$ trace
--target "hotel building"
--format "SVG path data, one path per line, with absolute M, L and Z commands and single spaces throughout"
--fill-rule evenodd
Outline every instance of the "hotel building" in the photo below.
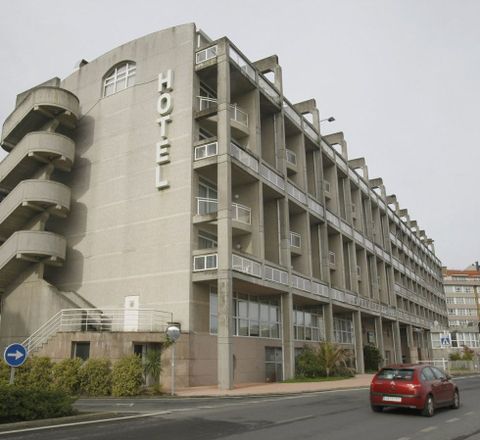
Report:
M 434 252 L 433 242 L 393 195 L 387 194 L 382 178 L 370 178 L 364 158 L 349 158 L 343 133 L 321 135 L 319 112 L 313 99 L 293 104 L 282 94 L 282 70 L 275 55 L 253 62 L 226 37 L 213 41 L 191 23 L 156 32 L 123 45 L 90 62 L 82 60 L 70 76 L 62 80 L 54 78 L 18 95 L 15 107 L 3 126 L 1 145 L 9 154 L 0 164 L 0 232 L 1 344 L 24 341 L 32 353 L 59 359 L 72 356 L 118 358 L 126 354 L 141 353 L 164 342 L 166 324 L 177 321 L 183 333 L 177 343 L 177 386 L 215 384 L 228 389 L 235 383 L 283 379 L 294 376 L 295 355 L 303 345 L 329 341 L 339 343 L 351 352 L 353 365 L 359 373 L 364 371 L 363 345 L 376 344 L 387 362 L 414 361 L 431 357 L 431 323 L 448 324 L 440 262 Z

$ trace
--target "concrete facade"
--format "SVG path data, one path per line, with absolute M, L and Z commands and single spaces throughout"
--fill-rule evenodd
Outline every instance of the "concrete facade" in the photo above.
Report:
M 84 62 L 65 80 L 54 79 L 19 95 L 16 108 L 3 126 L 2 145 L 10 153 L 0 165 L 0 187 L 6 196 L 0 204 L 0 229 L 4 243 L 0 249 L 0 282 L 3 289 L 0 340 L 2 345 L 28 337 L 38 329 L 35 351 L 56 358 L 69 357 L 76 342 L 90 342 L 90 356 L 108 355 L 112 360 L 133 352 L 135 344 L 162 344 L 166 322 L 172 320 L 181 324 L 182 336 L 177 344 L 178 386 L 216 384 L 225 389 L 242 382 L 277 380 L 294 376 L 295 355 L 304 344 L 317 344 L 326 340 L 339 343 L 353 353 L 353 364 L 359 372 L 364 372 L 363 345 L 377 344 L 387 362 L 413 361 L 430 357 L 428 334 L 433 321 L 447 323 L 440 262 L 434 252 L 433 243 L 392 195 L 387 195 L 382 179 L 370 179 L 364 158 L 350 159 L 343 133 L 321 136 L 319 112 L 313 99 L 293 105 L 282 94 L 282 70 L 275 55 L 253 63 L 226 37 L 213 42 L 192 23 L 153 33 L 115 49 L 90 62 Z M 18 234 L 44 235 L 19 249 Z M 48 334 L 42 325 L 50 319 L 57 330 Z M 165 310 L 161 323 L 154 321 Z

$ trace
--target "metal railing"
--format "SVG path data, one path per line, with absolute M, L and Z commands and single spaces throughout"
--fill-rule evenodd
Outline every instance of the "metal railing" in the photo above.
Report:
M 300 248 L 301 248 L 301 235 L 295 232 L 291 231 L 290 232 L 289 237 L 290 245 L 291 247 Z
M 247 206 L 236 203 L 232 203 L 232 220 L 235 220 L 241 223 L 247 224 L 250 225 L 251 223 L 251 208 L 247 207 Z
M 78 309 L 63 309 L 56 314 L 45 323 L 24 341 L 21 343 L 26 347 L 28 352 L 32 352 L 39 348 L 58 332 L 84 332 L 88 331 L 103 332 L 164 332 L 169 322 L 173 322 L 173 317 L 172 313 L 152 308 L 123 308 L 93 309 L 80 308 Z
M 286 157 L 287 163 L 289 163 L 295 166 L 297 165 L 297 157 L 295 152 L 289 149 L 286 149 Z
M 231 155 L 245 165 L 257 173 L 259 170 L 259 163 L 257 159 L 239 147 L 232 141 L 230 145 L 231 147 Z
M 205 215 L 215 213 L 218 211 L 218 200 L 216 199 L 212 199 L 206 198 L 198 197 L 196 198 L 197 204 L 197 215 Z
M 232 254 L 232 269 L 235 271 L 241 272 L 257 277 L 262 278 L 262 266 L 260 263 L 238 255 Z
M 215 254 L 207 254 L 194 256 L 193 263 L 193 271 L 195 272 L 209 270 L 213 270 L 217 269 L 218 265 L 218 254 L 214 253 Z
M 218 153 L 218 142 L 214 141 L 216 142 L 211 142 L 201 145 L 195 147 L 194 152 L 194 157 L 195 161 L 209 157 L 216 156 Z
M 235 121 L 239 123 L 248 127 L 248 115 L 245 111 L 241 110 L 239 106 L 235 103 L 230 105 L 230 118 Z M 203 96 L 197 96 L 199 103 L 199 111 L 216 108 L 217 106 L 217 99 Z
M 199 64 L 208 60 L 215 58 L 217 55 L 217 46 L 215 45 L 199 51 L 196 54 L 196 64 Z

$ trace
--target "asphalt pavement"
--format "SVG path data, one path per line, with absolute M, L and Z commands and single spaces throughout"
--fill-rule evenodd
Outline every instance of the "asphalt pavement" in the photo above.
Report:
M 118 440 L 139 439 L 212 440 L 216 439 L 245 440 L 321 439 L 326 440 L 366 439 L 371 440 L 480 440 L 480 376 L 462 379 L 457 379 L 462 399 L 460 410 L 439 409 L 433 418 L 426 418 L 411 410 L 389 410 L 382 413 L 373 413 L 370 408 L 367 389 L 337 390 L 290 395 L 254 397 L 221 397 L 173 399 L 125 399 L 121 401 L 109 399 L 110 410 L 115 407 L 129 414 L 130 418 L 91 423 L 87 422 L 60 427 L 0 434 L 0 439 L 43 439 L 56 440 L 95 439 Z

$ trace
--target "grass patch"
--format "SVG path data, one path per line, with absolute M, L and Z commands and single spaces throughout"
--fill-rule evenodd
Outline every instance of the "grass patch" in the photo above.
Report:
M 350 379 L 353 377 L 351 376 L 341 376 L 319 377 L 313 377 L 315 378 L 309 377 L 299 376 L 292 379 L 289 379 L 282 382 L 285 383 L 295 383 L 316 382 L 326 382 Z

